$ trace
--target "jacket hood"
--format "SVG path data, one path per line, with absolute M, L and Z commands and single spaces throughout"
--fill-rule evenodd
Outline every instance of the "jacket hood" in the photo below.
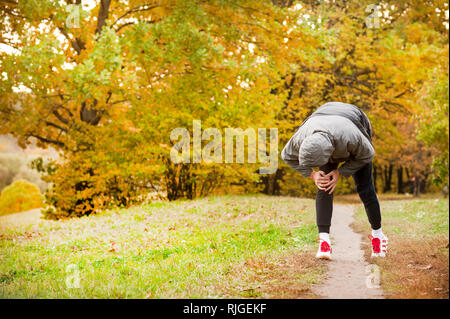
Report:
M 299 152 L 299 163 L 304 166 L 313 167 L 319 167 L 324 165 L 328 163 L 330 158 L 334 151 L 334 148 L 330 138 L 326 133 L 322 132 L 316 132 L 309 136 L 304 139 L 300 147 Z

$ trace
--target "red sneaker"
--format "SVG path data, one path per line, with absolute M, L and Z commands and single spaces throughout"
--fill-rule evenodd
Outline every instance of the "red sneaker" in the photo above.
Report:
M 324 259 L 331 260 L 331 254 L 332 250 L 329 243 L 327 241 L 319 239 L 317 239 L 316 242 L 319 243 L 319 247 L 318 251 L 316 255 L 316 258 L 320 259 Z
M 387 252 L 388 242 L 388 238 L 384 235 L 381 237 L 374 237 L 370 235 L 367 237 L 371 240 L 372 246 L 372 253 L 371 257 L 385 257 Z

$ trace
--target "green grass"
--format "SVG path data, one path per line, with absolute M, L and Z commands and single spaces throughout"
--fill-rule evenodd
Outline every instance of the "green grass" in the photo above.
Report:
M 382 286 L 388 297 L 395 298 L 448 298 L 449 260 L 448 244 L 449 240 L 449 199 L 435 198 L 418 199 L 387 201 L 381 201 L 382 221 L 383 232 L 388 236 L 389 240 L 388 256 L 384 259 L 370 260 L 379 266 L 382 274 Z M 355 215 L 356 221 L 353 226 L 358 231 L 367 235 L 371 232 L 363 206 L 359 205 Z M 370 245 L 364 245 L 366 257 L 370 257 Z
M 382 201 L 381 205 L 383 224 L 383 230 L 392 234 L 400 234 L 412 237 L 428 235 L 443 234 L 448 234 L 449 230 L 449 203 L 448 199 L 437 199 L 416 199 L 405 201 Z M 368 221 L 363 206 L 360 205 L 356 215 L 357 219 L 364 222 Z
M 317 234 L 314 219 L 314 204 L 313 200 L 257 195 L 253 196 L 225 196 L 209 197 L 192 201 L 179 201 L 164 203 L 156 203 L 128 209 L 107 211 L 94 216 L 60 221 L 42 221 L 33 225 L 7 228 L 0 234 L 0 298 L 217 298 L 240 297 L 249 298 L 274 297 L 270 290 L 255 287 L 267 286 L 267 277 L 277 277 L 275 270 L 268 271 L 267 265 L 274 264 L 292 254 L 312 254 Z M 323 269 L 322 264 L 316 264 L 292 275 L 306 287 L 317 281 Z M 266 274 L 255 278 L 246 278 L 241 274 L 249 274 L 247 263 L 258 264 L 260 259 L 266 260 L 261 269 L 252 269 L 252 274 Z M 66 281 L 74 277 L 77 270 L 80 278 L 80 288 L 68 288 Z M 236 269 L 240 269 L 240 275 L 236 276 Z

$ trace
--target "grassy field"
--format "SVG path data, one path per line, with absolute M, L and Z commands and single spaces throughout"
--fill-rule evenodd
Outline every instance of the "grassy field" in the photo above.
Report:
M 448 199 L 418 198 L 420 199 L 381 201 L 383 231 L 389 238 L 388 256 L 384 259 L 378 259 L 371 261 L 380 267 L 381 277 L 381 284 L 388 298 L 449 298 L 449 292 L 449 203 Z M 359 205 L 355 216 L 357 221 L 353 225 L 356 230 L 364 234 L 370 234 L 370 229 L 363 206 Z M 368 239 L 364 245 L 366 257 L 370 259 L 370 248 Z
M 256 195 L 252 196 L 219 196 L 190 201 L 161 202 L 128 209 L 107 211 L 95 216 L 59 221 L 40 220 L 32 225 L 22 224 L 0 228 L 0 298 L 7 298 L 306 298 L 315 296 L 308 290 L 312 284 L 318 282 L 326 268 L 326 263 L 314 259 L 316 232 L 313 200 Z M 76 286 L 79 277 L 79 288 L 69 286 Z

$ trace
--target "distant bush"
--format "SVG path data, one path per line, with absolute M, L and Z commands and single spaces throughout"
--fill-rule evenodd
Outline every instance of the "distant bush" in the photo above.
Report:
M 37 186 L 24 180 L 18 180 L 3 189 L 0 196 L 0 215 L 10 214 L 13 213 L 30 210 L 30 209 L 39 208 L 43 207 L 43 198 Z

